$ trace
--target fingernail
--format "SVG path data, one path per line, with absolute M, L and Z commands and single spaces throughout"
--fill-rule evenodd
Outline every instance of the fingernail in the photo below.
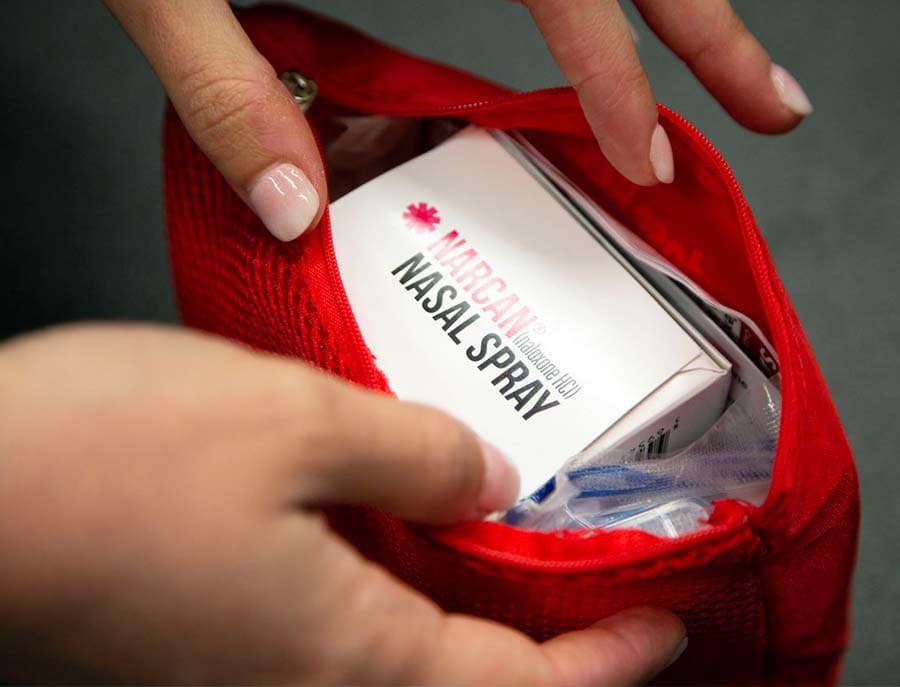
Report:
M 772 64 L 770 72 L 770 76 L 776 91 L 783 105 L 797 115 L 804 117 L 813 112 L 813 106 L 803 89 L 790 73 L 778 64 Z
M 676 648 L 671 657 L 665 666 L 665 669 L 669 667 L 679 659 L 686 649 L 688 644 L 688 638 L 684 637 Z
M 485 466 L 485 471 L 481 491 L 477 503 L 477 508 L 484 514 L 507 509 L 517 500 L 520 486 L 520 480 L 518 472 L 513 464 L 494 445 L 480 439 Z
M 636 45 L 640 43 L 640 36 L 634 24 L 626 17 L 626 22 L 628 26 L 633 41 Z
M 290 241 L 298 237 L 308 228 L 318 212 L 319 200 L 317 192 L 305 174 L 291 163 L 281 163 L 263 172 L 252 184 L 249 191 L 249 198 L 251 207 L 272 235 L 282 241 Z
M 671 183 L 674 179 L 674 166 L 672 148 L 668 137 L 665 131 L 660 124 L 657 124 L 651 137 L 650 156 L 650 161 L 654 174 L 659 181 L 666 184 Z

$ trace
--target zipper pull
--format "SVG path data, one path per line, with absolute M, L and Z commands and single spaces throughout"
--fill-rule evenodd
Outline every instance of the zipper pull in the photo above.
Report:
M 286 71 L 279 76 L 280 80 L 286 87 L 291 94 L 295 102 L 302 112 L 305 113 L 309 110 L 318 93 L 318 87 L 315 81 L 301 74 L 295 70 L 291 69 Z

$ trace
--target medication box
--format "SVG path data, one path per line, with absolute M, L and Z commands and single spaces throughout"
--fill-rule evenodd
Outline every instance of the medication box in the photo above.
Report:
M 644 459 L 685 446 L 702 434 L 723 411 L 730 383 L 729 363 L 601 237 L 592 235 L 576 214 L 487 131 L 470 127 L 433 149 L 362 185 L 331 205 L 333 243 L 344 287 L 362 334 L 397 397 L 429 404 L 456 416 L 510 457 L 522 473 L 522 498 L 540 488 L 569 457 L 586 448 L 622 448 Z

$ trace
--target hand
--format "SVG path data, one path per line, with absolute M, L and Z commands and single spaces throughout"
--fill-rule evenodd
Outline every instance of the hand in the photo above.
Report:
M 253 352 L 211 337 L 159 326 L 73 326 L 13 340 L 0 347 L 0 663 L 13 680 L 109 682 L 380 684 L 624 684 L 648 680 L 683 647 L 684 627 L 670 612 L 651 609 L 632 610 L 539 645 L 518 632 L 484 620 L 448 614 L 371 563 L 331 532 L 315 509 L 319 504 L 369 504 L 417 522 L 443 524 L 508 506 L 518 490 L 515 472 L 466 428 L 440 412 L 360 390 L 296 362 Z
M 638 184 L 668 183 L 674 179 L 672 151 L 664 130 L 658 124 L 655 100 L 637 54 L 631 30 L 616 0 L 521 0 L 528 7 L 562 72 L 576 90 L 587 118 L 605 156 L 625 177 Z M 727 0 L 632 0 L 650 27 L 686 64 L 735 120 L 753 130 L 765 133 L 781 133 L 794 128 L 813 108 L 798 83 L 781 67 L 773 64 L 764 49 L 740 21 Z
M 289 242 L 318 221 L 327 192 L 325 174 L 310 128 L 270 65 L 254 48 L 224 0 L 106 0 L 107 5 L 149 60 L 194 140 L 275 237 Z M 616 0 L 524 0 L 561 70 L 576 90 L 587 118 L 607 159 L 628 179 L 643 186 L 674 179 L 672 151 L 665 131 L 658 125 L 656 105 L 625 18 Z M 737 18 L 727 0 L 633 0 L 649 25 L 686 63 L 733 117 L 752 130 L 773 134 L 790 130 L 813 109 L 799 85 L 785 70 L 771 62 L 767 53 Z

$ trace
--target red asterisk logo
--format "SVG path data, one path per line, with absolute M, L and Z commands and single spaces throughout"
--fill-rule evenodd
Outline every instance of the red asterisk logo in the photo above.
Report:
M 437 209 L 423 202 L 409 204 L 402 216 L 405 224 L 410 229 L 414 229 L 418 234 L 422 234 L 435 231 L 436 227 L 441 221 Z

